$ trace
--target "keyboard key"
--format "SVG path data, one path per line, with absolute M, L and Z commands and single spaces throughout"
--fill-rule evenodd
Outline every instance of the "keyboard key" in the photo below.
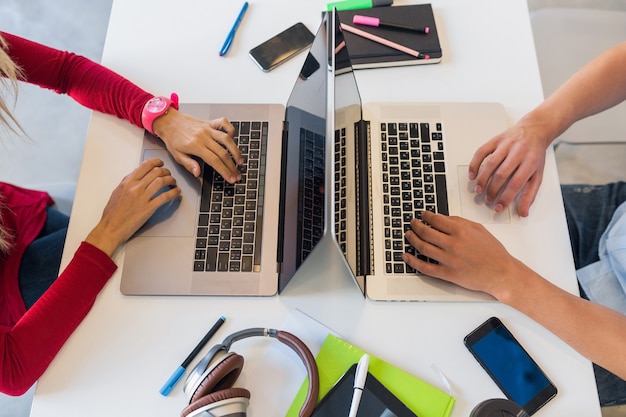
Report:
M 216 271 L 217 265 L 217 255 L 218 253 L 217 248 L 213 247 L 214 248 L 208 248 L 207 251 L 206 267 L 206 271 Z
M 242 258 L 241 267 L 241 271 L 245 272 L 249 272 L 252 271 L 252 256 L 243 256 Z

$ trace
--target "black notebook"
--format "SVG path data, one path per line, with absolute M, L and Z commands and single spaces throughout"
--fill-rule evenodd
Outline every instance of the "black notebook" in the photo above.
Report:
M 434 64 L 440 62 L 442 58 L 442 52 L 437 29 L 431 4 L 417 4 L 411 5 L 376 7 L 366 9 L 338 11 L 338 16 L 341 23 L 420 52 L 423 55 L 428 55 L 430 59 L 418 58 L 390 47 L 347 31 L 343 31 L 347 49 L 353 69 L 356 69 L 427 64 Z M 389 27 L 358 25 L 353 23 L 353 15 L 358 15 L 379 18 L 380 22 L 415 27 L 428 27 L 430 31 L 426 34 L 408 30 Z

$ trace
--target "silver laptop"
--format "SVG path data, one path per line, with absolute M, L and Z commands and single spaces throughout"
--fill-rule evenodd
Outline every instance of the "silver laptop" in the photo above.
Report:
M 322 22 L 286 106 L 275 104 L 181 104 L 181 110 L 204 120 L 226 116 L 236 128 L 236 141 L 246 161 L 241 169 L 242 179 L 238 184 L 229 184 L 207 164 L 200 179 L 195 178 L 173 160 L 159 139 L 145 132 L 141 160 L 156 157 L 161 158 L 172 172 L 182 190 L 182 200 L 160 208 L 141 230 L 127 243 L 121 281 L 121 292 L 128 295 L 235 295 L 270 296 L 282 291 L 323 235 L 325 229 L 324 186 L 325 143 L 327 134 L 327 82 L 329 74 L 327 63 L 327 25 Z
M 363 293 L 375 300 L 456 301 L 478 301 L 492 298 L 483 293 L 467 290 L 453 284 L 417 273 L 402 261 L 401 256 L 406 251 L 415 253 L 403 236 L 411 221 L 424 210 L 463 217 L 486 224 L 496 225 L 498 230 L 505 226 L 507 235 L 514 234 L 520 219 L 509 210 L 497 214 L 472 192 L 473 186 L 467 178 L 468 164 L 475 150 L 487 139 L 504 130 L 507 125 L 503 106 L 493 103 L 368 103 L 362 104 L 353 72 L 345 68 L 350 45 L 344 43 L 336 21 L 332 19 L 336 61 L 342 63 L 341 71 L 333 71 L 329 88 L 335 100 L 332 124 L 335 135 L 335 151 L 332 182 L 326 187 L 333 187 L 334 235 L 338 246 L 345 256 L 346 263 Z

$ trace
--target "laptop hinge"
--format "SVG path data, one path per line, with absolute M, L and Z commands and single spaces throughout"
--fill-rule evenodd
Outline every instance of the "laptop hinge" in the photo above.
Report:
M 280 188 L 279 205 L 277 250 L 277 272 L 281 275 L 284 253 L 284 246 L 285 208 L 286 180 L 287 162 L 286 164 L 288 141 L 288 127 L 289 123 L 287 121 L 283 121 L 281 156 L 281 165 Z
M 373 226 L 371 209 L 372 205 L 371 188 L 371 171 L 370 122 L 362 120 L 355 124 L 356 181 L 357 223 L 357 268 L 359 268 L 356 275 L 370 275 L 374 273 L 373 260 Z

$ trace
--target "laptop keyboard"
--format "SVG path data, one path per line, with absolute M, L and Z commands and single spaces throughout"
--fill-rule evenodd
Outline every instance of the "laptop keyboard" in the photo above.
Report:
M 242 180 L 235 184 L 230 184 L 219 174 L 206 164 L 203 171 L 203 182 L 196 238 L 196 243 L 193 267 L 194 271 L 253 272 L 260 271 L 266 156 L 268 129 L 268 122 L 252 121 L 231 121 L 235 129 L 235 140 L 245 161 L 240 168 Z
M 333 162 L 335 165 L 334 171 L 335 215 L 335 230 L 337 241 L 344 255 L 346 254 L 347 236 L 347 205 L 346 201 L 347 197 L 346 158 L 346 129 L 342 128 L 335 131 L 334 152 L 334 158 Z
M 410 273 L 416 271 L 403 262 L 402 257 L 403 252 L 412 253 L 424 260 L 434 262 L 418 253 L 405 241 L 404 234 L 410 227 L 410 221 L 414 218 L 420 218 L 420 213 L 425 210 L 448 215 L 447 189 L 445 176 L 444 145 L 441 123 L 412 123 L 381 123 L 382 173 L 382 184 L 383 194 L 385 269 L 386 273 Z
M 324 183 L 325 161 L 325 136 L 300 128 L 300 163 L 299 180 L 304 186 L 300 188 L 299 200 L 301 217 L 298 222 L 299 230 L 298 249 L 297 253 L 301 254 L 300 262 L 304 261 L 321 238 L 323 234 L 324 222 L 324 196 L 322 190 Z

